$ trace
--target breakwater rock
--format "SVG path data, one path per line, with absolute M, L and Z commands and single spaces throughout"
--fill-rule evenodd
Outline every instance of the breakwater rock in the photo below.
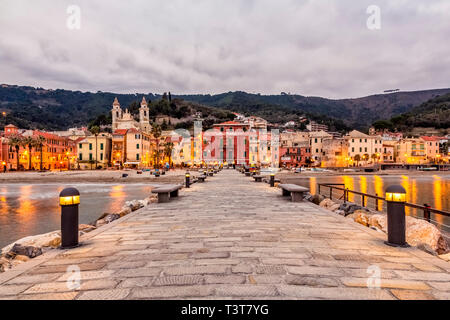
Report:
M 42 254 L 49 250 L 57 248 L 61 245 L 61 230 L 57 230 L 48 233 L 26 237 L 18 240 L 6 246 L 0 250 L 0 272 L 8 271 L 18 264 L 25 262 Z M 106 213 L 101 216 L 94 222 L 90 224 L 79 224 L 79 235 L 81 236 L 94 230 L 100 227 L 108 224 L 123 217 L 152 203 L 157 202 L 157 195 L 153 195 L 143 200 L 137 200 L 127 201 L 123 207 L 116 213 Z
M 419 248 L 429 253 L 436 255 L 445 260 L 448 261 L 450 247 L 440 230 L 434 225 L 424 220 L 415 218 L 410 216 L 406 216 L 406 241 L 411 245 Z M 360 224 L 383 233 L 387 233 L 387 215 L 383 213 L 366 208 L 354 203 L 349 202 L 343 203 L 339 203 L 327 198 L 322 199 L 318 196 L 305 195 L 305 199 L 314 203 L 321 200 L 318 205 L 337 214 L 344 216 Z

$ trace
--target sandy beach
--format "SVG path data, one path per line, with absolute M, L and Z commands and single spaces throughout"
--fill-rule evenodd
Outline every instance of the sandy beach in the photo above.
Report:
M 184 183 L 184 175 L 187 170 L 176 169 L 168 172 L 164 175 L 156 177 L 147 172 L 138 175 L 136 170 L 82 170 L 38 172 L 12 172 L 0 173 L 0 183 L 57 183 L 76 182 L 99 183 L 139 183 L 146 182 L 153 183 L 157 182 L 166 183 Z M 277 173 L 277 178 L 283 179 L 296 178 L 346 176 L 387 176 L 404 175 L 410 177 L 431 176 L 435 175 L 444 176 L 450 176 L 450 171 L 433 172 L 429 172 L 410 170 L 390 170 L 374 172 L 345 172 L 341 171 L 319 172 L 309 172 L 295 173 L 287 170 L 283 170 Z M 122 174 L 128 174 L 128 177 L 122 179 Z
M 141 183 L 145 182 L 152 183 L 182 183 L 184 179 L 185 170 L 175 170 L 168 172 L 164 175 L 157 177 L 150 175 L 150 172 L 144 172 L 138 175 L 136 170 L 95 170 L 91 171 L 89 170 L 82 171 L 74 170 L 71 171 L 32 172 L 9 172 L 0 174 L 0 183 L 56 183 L 66 183 L 70 182 L 75 183 L 79 182 L 94 183 L 118 183 L 122 184 L 129 183 Z M 126 173 L 129 176 L 125 178 L 121 176 Z

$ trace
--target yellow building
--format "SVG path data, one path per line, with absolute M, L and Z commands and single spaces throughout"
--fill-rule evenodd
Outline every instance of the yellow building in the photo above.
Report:
M 127 130 L 125 141 L 126 141 L 126 149 L 124 161 L 124 165 L 127 167 L 147 168 L 153 165 L 156 160 L 156 158 L 152 151 L 152 136 L 139 130 L 133 129 L 134 128 Z
M 78 163 L 80 169 L 95 169 L 95 164 L 97 161 L 97 167 L 105 168 L 109 166 L 111 161 L 111 146 L 112 142 L 111 135 L 107 133 L 100 133 L 97 138 L 93 135 L 85 138 L 81 138 L 77 140 Z
M 396 153 L 396 159 L 398 163 L 411 164 L 423 164 L 427 162 L 427 157 L 425 141 L 421 139 L 416 139 L 412 138 L 410 139 L 403 139 L 398 142 L 396 146 L 395 155 Z
M 383 139 L 379 136 L 370 136 L 356 130 L 352 130 L 345 138 L 348 142 L 348 155 L 352 162 L 357 165 L 361 165 L 371 164 L 379 162 L 382 158 L 383 146 Z
M 309 133 L 311 154 L 311 158 L 315 163 L 320 165 L 323 158 L 325 154 L 324 152 L 323 145 L 324 140 L 331 139 L 334 137 L 330 134 L 329 134 L 324 131 L 318 131 L 316 132 L 311 132 Z
M 337 138 L 335 139 L 327 139 L 323 140 L 323 151 L 324 155 L 322 158 L 322 167 L 345 167 L 349 165 L 348 148 L 348 141 L 343 138 Z

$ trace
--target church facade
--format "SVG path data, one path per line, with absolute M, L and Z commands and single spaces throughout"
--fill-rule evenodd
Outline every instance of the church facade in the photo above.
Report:
M 134 129 L 139 130 L 145 133 L 150 133 L 151 129 L 149 118 L 149 111 L 148 104 L 145 98 L 143 96 L 139 110 L 139 122 L 135 120 L 132 114 L 127 110 L 123 111 L 117 98 L 114 99 L 112 110 L 112 132 L 117 130 L 130 129 Z

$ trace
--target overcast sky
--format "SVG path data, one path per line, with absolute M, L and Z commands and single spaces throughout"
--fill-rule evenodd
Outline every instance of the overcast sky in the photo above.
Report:
M 89 91 L 108 91 L 126 93 L 145 92 L 160 93 L 166 91 L 177 93 L 217 93 L 239 90 L 255 93 L 274 94 L 285 92 L 334 98 L 357 97 L 381 92 L 388 89 L 414 90 L 450 87 L 450 0 L 189 0 L 130 0 L 126 1 L 0 0 L 0 83 Z M 381 30 L 369 30 L 366 23 L 369 16 L 366 11 L 369 5 L 377 5 L 381 10 Z M 67 27 L 68 5 L 78 5 L 81 11 L 81 29 L 72 30 Z

